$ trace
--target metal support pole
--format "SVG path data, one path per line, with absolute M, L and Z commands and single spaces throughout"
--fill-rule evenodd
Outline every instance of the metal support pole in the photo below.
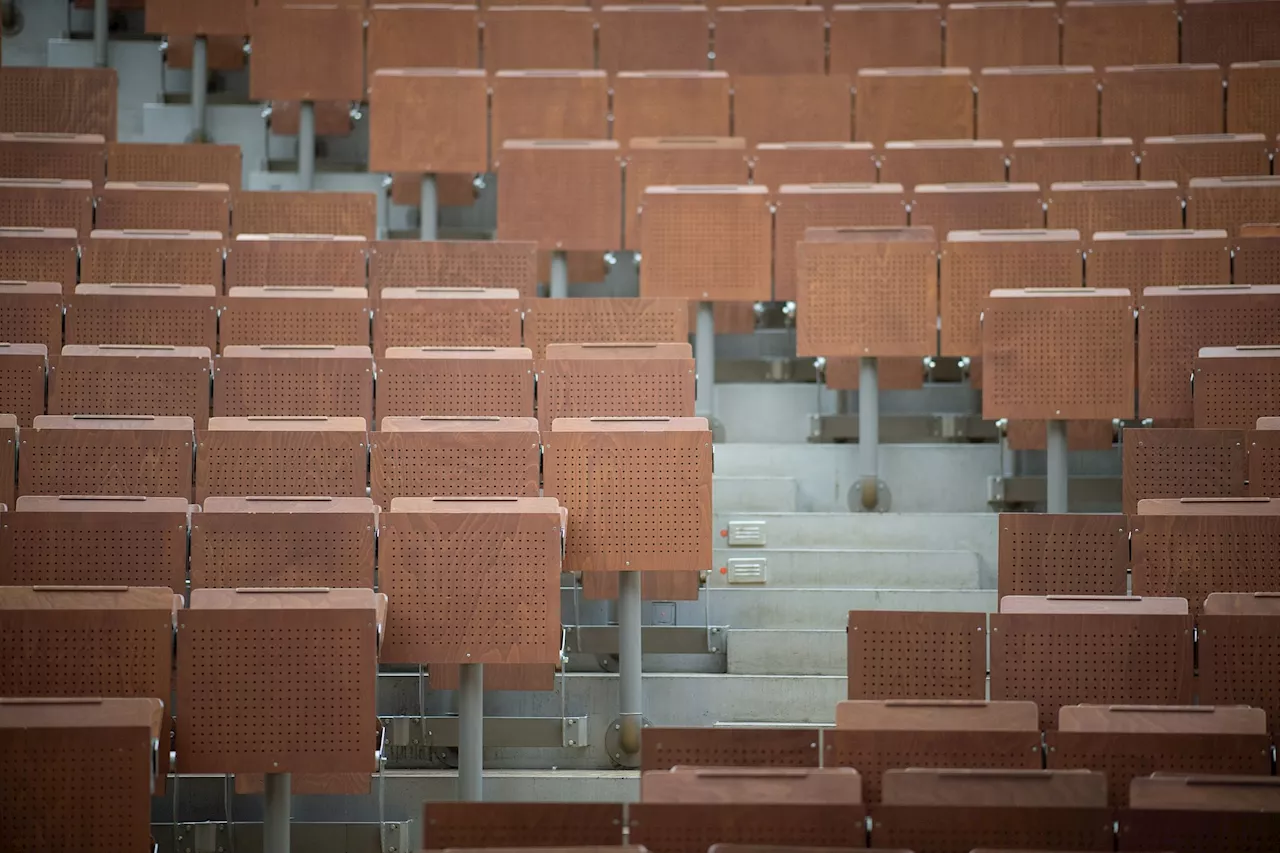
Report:
M 621 733 L 619 742 L 622 750 L 629 755 L 637 755 L 640 750 L 641 729 L 643 724 L 642 675 L 641 582 L 641 573 L 636 571 L 623 571 L 619 576 L 618 618 L 619 666 L 619 701 Z
M 315 106 L 313 101 L 303 101 L 300 105 L 298 144 L 299 189 L 304 190 L 312 190 L 314 185 L 316 132 L 315 127 Z
M 567 257 L 565 251 L 553 251 L 551 258 L 549 292 L 550 298 L 568 298 L 568 278 Z
M 264 853 L 290 853 L 291 773 L 267 773 L 265 777 L 264 800 L 263 849 Z
M 108 52 L 109 18 L 108 0 L 95 0 L 93 10 L 93 16 L 94 62 L 95 66 L 104 68 L 108 66 Z
M 879 502 L 878 489 L 879 399 L 878 376 L 878 358 L 864 356 L 860 361 L 858 422 L 859 426 L 860 486 L 860 501 L 863 508 L 869 510 L 874 509 Z
M 420 217 L 420 239 L 424 241 L 434 241 L 438 239 L 438 228 L 439 212 L 436 177 L 434 174 L 423 174 L 421 182 Z
M 206 108 L 208 83 L 207 38 L 202 35 L 196 35 L 193 41 L 193 48 L 191 74 L 191 102 L 193 126 L 191 140 L 195 142 L 203 142 L 207 140 Z
M 698 415 L 710 418 L 714 417 L 715 349 L 715 332 L 713 303 L 703 302 L 698 307 L 695 333 L 696 403 L 695 411 Z
M 484 724 L 483 701 L 483 664 L 461 664 L 460 669 L 459 695 L 458 799 L 462 801 L 477 802 L 483 800 L 483 730 Z
M 1047 439 L 1046 443 L 1047 453 L 1046 469 L 1047 477 L 1047 512 L 1052 513 L 1068 513 L 1068 461 L 1067 422 L 1062 420 L 1048 420 L 1047 425 Z

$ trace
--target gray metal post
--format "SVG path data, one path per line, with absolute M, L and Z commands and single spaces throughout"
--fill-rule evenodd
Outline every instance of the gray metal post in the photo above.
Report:
M 264 853 L 290 853 L 291 773 L 269 773 L 265 775 L 264 800 L 263 847 Z
M 860 501 L 863 508 L 869 510 L 875 508 L 879 501 L 878 490 L 879 399 L 878 378 L 878 359 L 874 357 L 862 357 L 860 363 L 858 400 L 859 450 L 861 481 L 861 492 Z
M 459 699 L 458 795 L 460 801 L 477 802 L 483 800 L 483 730 L 484 724 L 483 701 L 483 664 L 462 664 L 460 668 Z
M 207 140 L 206 108 L 208 84 L 207 40 L 204 35 L 196 35 L 193 42 L 191 77 L 191 102 L 193 126 L 191 139 L 195 142 L 203 142 Z
M 1068 513 L 1068 461 L 1067 422 L 1062 420 L 1048 420 L 1047 425 L 1047 439 L 1046 443 L 1047 455 L 1046 468 L 1047 478 L 1047 512 L 1052 513 Z
M 568 298 L 568 278 L 567 257 L 565 251 L 553 251 L 551 258 L 549 292 L 550 298 Z
M 636 571 L 624 571 L 619 576 L 618 616 L 619 668 L 619 713 L 621 728 L 620 746 L 627 755 L 639 754 L 643 719 L 642 674 L 641 590 L 641 573 Z
M 95 0 L 93 10 L 93 27 L 94 63 L 96 67 L 108 67 L 109 12 L 108 0 Z
M 694 348 L 696 375 L 696 405 L 695 410 L 698 415 L 710 418 L 714 416 L 715 409 L 714 398 L 715 366 L 715 333 L 713 304 L 708 302 L 699 303 L 697 314 Z
M 420 239 L 424 241 L 434 241 L 438 239 L 438 229 L 439 211 L 436 178 L 435 174 L 423 174 L 421 182 L 420 218 Z
M 303 101 L 300 105 L 298 148 L 299 186 L 300 190 L 312 190 L 314 185 L 316 132 L 315 127 L 315 106 L 313 102 Z

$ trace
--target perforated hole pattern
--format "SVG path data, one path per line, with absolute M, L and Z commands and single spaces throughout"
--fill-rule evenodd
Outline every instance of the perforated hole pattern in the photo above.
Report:
M 1021 513 L 1000 515 L 999 592 L 1001 597 L 1008 595 L 1126 595 L 1129 556 L 1128 528 L 1122 515 L 1046 515 Z
M 1123 479 L 1124 513 L 1136 515 L 1138 501 L 1145 499 L 1195 497 L 1239 497 L 1245 494 L 1246 458 L 1243 432 L 1228 430 L 1143 429 L 1125 431 L 1123 446 Z
M 452 436 L 408 433 L 375 433 L 372 460 L 373 501 L 381 506 L 389 506 L 390 499 L 397 497 L 437 497 L 492 496 L 538 497 L 540 449 L 535 435 L 512 432 L 487 434 L 461 433 Z
M 750 194 L 677 194 L 643 196 L 640 229 L 645 249 L 645 262 L 641 267 L 641 295 L 680 297 L 710 301 L 754 301 L 771 299 L 772 216 L 763 196 Z
M 1274 734 L 1280 731 L 1280 620 L 1272 616 L 1237 615 L 1201 615 L 1198 629 L 1199 677 L 1199 694 L 1201 703 L 1216 705 L 1246 705 L 1263 709 L 1266 713 L 1269 730 Z
M 214 416 L 318 416 L 371 418 L 373 390 L 372 362 L 366 359 L 286 359 L 220 358 L 215 369 Z
M 170 588 L 181 594 L 185 588 L 187 551 L 187 520 L 184 513 L 36 513 L 15 514 L 5 518 L 0 530 L 0 552 L 5 558 L 0 569 L 0 580 L 6 585 L 119 585 Z
M 210 496 L 302 496 L 365 497 L 367 447 L 364 433 L 300 432 L 229 433 L 209 432 L 201 433 L 197 456 L 197 500 Z
M 393 242 L 383 241 L 374 245 L 370 262 L 370 290 L 376 294 L 386 287 L 481 287 L 516 288 L 525 296 L 536 296 L 536 247 L 530 243 L 467 241 L 440 242 L 398 241 Z
M 521 347 L 521 315 L 518 305 L 509 300 L 424 300 L 418 301 L 384 300 L 375 313 L 374 326 L 377 353 L 383 353 L 387 347 L 450 347 L 461 346 L 498 347 Z
M 29 430 L 22 433 L 20 453 L 23 461 L 19 471 L 19 495 L 135 495 L 190 498 L 193 475 L 193 451 L 190 433 L 154 431 L 131 431 Z
M 1192 284 L 1222 284 L 1230 280 L 1230 255 L 1217 241 L 1205 240 L 1168 241 L 1135 240 L 1122 242 L 1098 242 L 1093 244 L 1087 263 L 1087 285 L 1099 288 L 1127 287 L 1137 296 L 1141 296 L 1142 288 L 1153 286 L 1172 286 Z
M 1238 358 L 1197 360 L 1193 400 L 1194 424 L 1198 428 L 1248 429 L 1255 426 L 1258 418 L 1275 415 L 1280 409 L 1280 357 L 1268 358 Z
M 848 627 L 848 686 L 850 699 L 982 699 L 985 695 L 986 646 L 985 614 L 899 613 L 887 612 L 851 612 Z
M 302 299 L 292 298 L 270 299 L 231 299 L 224 305 L 220 319 L 221 345 L 343 345 L 370 346 L 370 317 L 367 305 L 362 301 L 342 299 Z
M 207 420 L 209 409 L 209 368 L 207 358 L 182 357 L 166 358 L 119 358 L 95 357 L 65 357 L 56 362 L 50 376 L 49 414 L 66 414 L 183 416 L 192 417 L 198 425 Z
M 1248 455 L 1249 469 L 1249 494 L 1256 496 L 1269 496 L 1280 493 L 1280 431 L 1267 430 L 1248 433 L 1250 442 Z
M 0 409 L 15 415 L 21 428 L 30 426 L 34 417 L 45 413 L 45 359 L 37 355 L 29 355 L 0 357 Z
M 546 346 L 555 343 L 648 343 L 685 342 L 689 339 L 688 304 L 682 299 L 585 299 L 569 300 L 538 299 L 528 302 L 525 320 L 525 345 L 532 350 L 535 360 L 544 359 Z
M 1185 597 L 1192 613 L 1199 615 L 1205 599 L 1211 592 L 1250 592 L 1280 589 L 1280 516 L 1169 515 L 1165 516 L 1136 516 L 1133 525 L 1133 591 L 1135 595 Z
M 244 286 L 266 287 L 297 286 L 364 287 L 366 282 L 366 244 L 361 242 L 310 240 L 305 241 L 237 241 L 230 244 L 227 251 L 226 268 L 227 287 Z
M 153 283 L 209 285 L 222 290 L 222 246 L 216 242 L 179 239 L 127 239 L 91 239 L 82 247 L 81 278 L 82 283 Z
M 200 514 L 193 520 L 191 546 L 191 583 L 193 588 L 347 587 L 372 588 L 374 583 L 374 532 L 371 516 L 352 514 L 325 514 L 311 517 L 276 514 Z
M 538 377 L 538 411 L 541 428 L 548 431 L 557 417 L 607 417 L 694 416 L 694 371 L 692 359 L 619 360 L 615 361 L 554 359 L 542 363 Z
M 642 771 L 665 770 L 678 766 L 742 767 L 817 767 L 820 763 L 817 731 L 800 729 L 658 728 L 650 731 L 642 742 Z
M 190 346 L 215 347 L 216 318 L 212 299 L 190 298 L 120 297 L 96 296 L 71 297 L 67 317 L 67 343 L 92 345 L 115 344 Z
M 378 363 L 376 406 L 378 421 L 387 416 L 444 416 L 463 415 L 493 417 L 533 417 L 533 375 L 532 362 L 522 359 L 506 361 L 488 359 L 448 360 L 386 359 Z

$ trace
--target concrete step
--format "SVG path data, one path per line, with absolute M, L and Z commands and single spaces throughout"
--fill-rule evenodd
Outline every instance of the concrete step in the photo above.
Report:
M 733 629 L 813 629 L 844 630 L 850 610 L 879 610 L 955 612 L 995 612 L 999 595 L 994 590 L 824 589 L 727 588 L 712 591 L 710 599 L 710 618 L 713 625 L 727 625 Z M 694 617 L 702 615 L 702 605 L 692 601 L 686 614 L 683 601 L 678 606 L 679 624 L 697 624 Z
M 730 629 L 728 644 L 728 673 L 736 675 L 761 675 L 772 674 L 842 676 L 847 672 L 847 633 L 843 630 L 747 629 Z
M 714 569 L 709 578 L 710 587 L 743 587 L 750 584 L 754 587 L 820 588 L 975 589 L 980 586 L 981 570 L 979 557 L 973 551 L 952 550 L 925 551 L 921 550 L 831 549 L 818 548 L 774 549 L 716 548 L 714 552 Z M 758 572 L 763 575 L 763 581 L 753 581 Z
M 713 482 L 713 506 L 722 511 L 769 512 L 793 512 L 797 510 L 797 486 L 794 478 L 782 476 L 729 476 L 715 475 Z

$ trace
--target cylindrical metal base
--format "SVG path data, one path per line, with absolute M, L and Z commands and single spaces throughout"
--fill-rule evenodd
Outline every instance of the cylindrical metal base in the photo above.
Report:
M 108 67 L 109 8 L 107 0 L 95 0 L 93 10 L 93 29 L 94 61 L 95 67 Z
M 620 742 L 622 750 L 628 754 L 638 754 L 643 720 L 641 601 L 641 573 L 636 571 L 623 571 L 619 576 L 618 617 L 619 659 L 619 699 L 620 721 L 622 728 Z
M 696 403 L 695 410 L 698 415 L 710 418 L 714 416 L 715 410 L 714 400 L 715 364 L 715 332 L 713 303 L 703 302 L 698 305 L 694 345 L 696 376 Z
M 264 853 L 290 853 L 291 773 L 269 773 L 265 775 L 264 800 L 263 848 Z
M 484 723 L 483 700 L 483 664 L 461 664 L 460 669 L 459 694 L 458 800 L 476 802 L 483 800 L 483 729 Z
M 208 84 L 207 37 L 198 34 L 193 41 L 192 65 L 191 70 L 192 141 L 203 142 L 207 139 L 206 110 Z
M 315 104 L 310 101 L 303 101 L 300 105 L 298 142 L 298 173 L 299 189 L 304 190 L 311 190 L 314 186 L 316 129 L 315 124 Z
M 878 359 L 873 357 L 862 357 L 860 361 L 858 400 L 859 449 L 861 482 L 861 504 L 866 509 L 873 509 L 878 502 L 879 391 L 878 386 Z
M 435 174 L 423 174 L 421 182 L 420 218 L 420 239 L 424 241 L 434 241 L 438 239 L 438 229 L 439 211 L 436 178 Z
M 1068 466 L 1067 421 L 1050 419 L 1047 423 L 1046 447 L 1047 451 L 1046 467 L 1047 481 L 1047 513 L 1068 513 L 1068 485 L 1069 481 Z
M 564 251 L 554 251 L 551 256 L 550 269 L 549 296 L 553 298 L 568 298 L 568 277 L 567 256 Z

